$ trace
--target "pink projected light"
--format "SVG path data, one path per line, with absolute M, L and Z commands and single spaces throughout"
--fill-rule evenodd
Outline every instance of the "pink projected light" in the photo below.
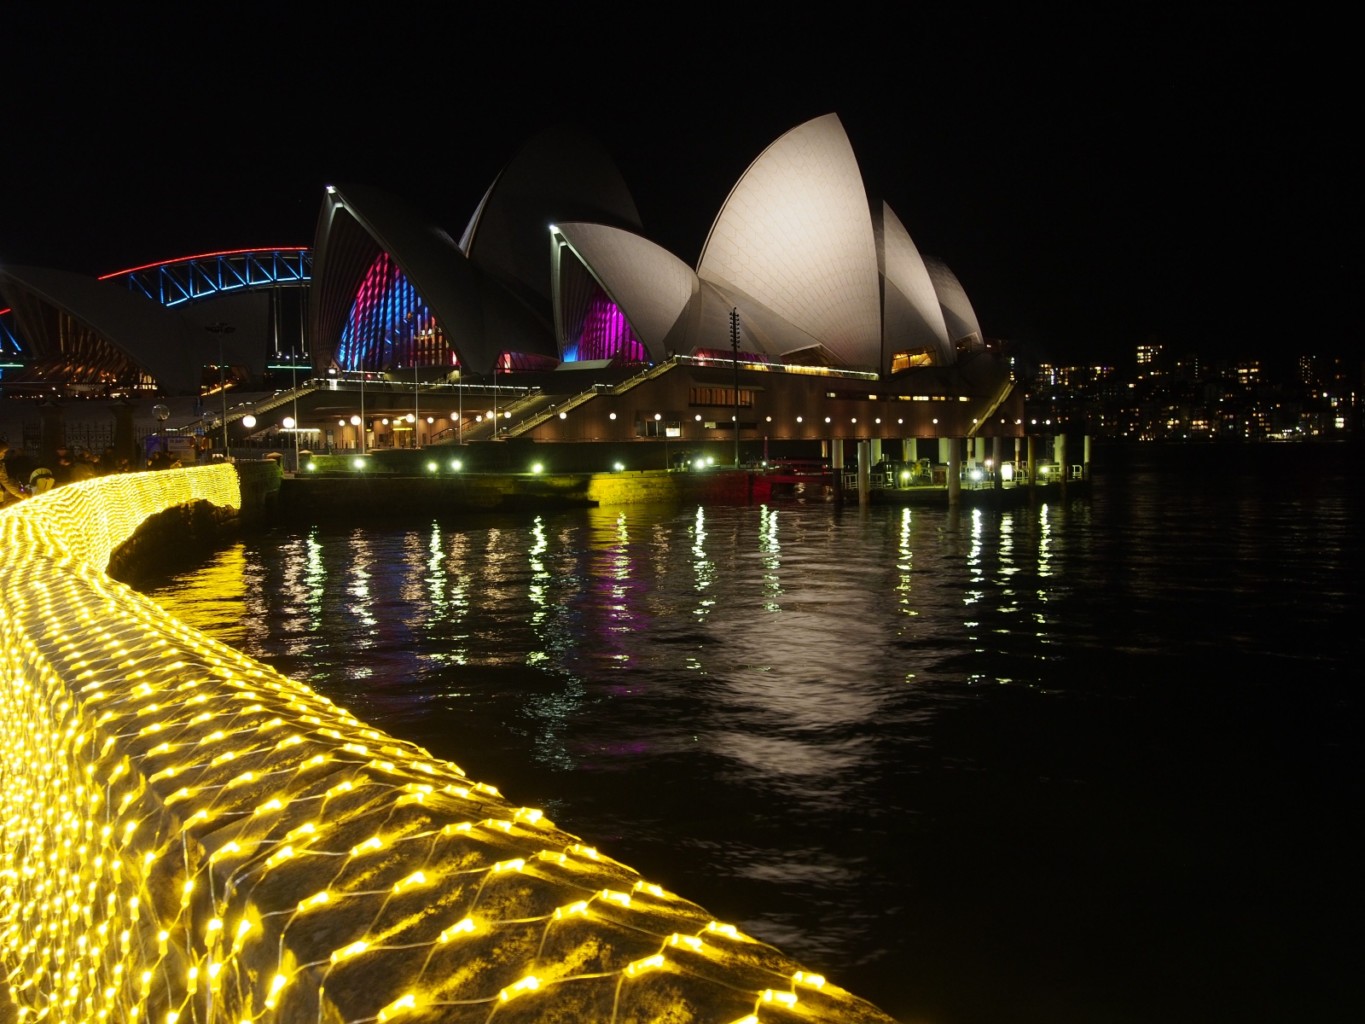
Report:
M 581 361 L 618 359 L 631 362 L 648 362 L 648 355 L 645 346 L 634 334 L 628 322 L 618 306 L 605 296 L 599 293 L 590 300 L 578 349 L 577 359 Z

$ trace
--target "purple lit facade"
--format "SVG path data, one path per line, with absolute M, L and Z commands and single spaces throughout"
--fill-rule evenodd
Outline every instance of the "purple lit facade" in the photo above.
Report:
M 646 347 L 635 334 L 621 309 L 598 289 L 589 299 L 584 316 L 582 330 L 576 344 L 567 348 L 564 354 L 564 362 L 607 360 L 644 363 L 649 361 Z
M 386 370 L 424 366 L 454 367 L 458 360 L 426 303 L 387 253 L 381 253 L 374 261 L 357 291 L 337 352 L 337 363 L 344 369 Z

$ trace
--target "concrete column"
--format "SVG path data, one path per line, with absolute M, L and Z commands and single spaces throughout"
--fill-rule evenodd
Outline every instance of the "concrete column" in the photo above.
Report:
M 858 500 L 860 505 L 867 505 L 870 501 L 871 484 L 870 475 L 870 468 L 872 464 L 872 442 L 868 440 L 858 440 L 857 445 L 857 478 Z
M 829 453 L 829 462 L 834 491 L 834 496 L 836 503 L 842 503 L 844 499 L 844 447 L 842 439 L 831 439 L 827 442 Z
M 133 416 L 134 404 L 126 400 L 121 400 L 113 404 L 114 427 L 113 444 L 116 458 L 127 458 L 130 466 L 142 468 L 138 455 Z
M 881 438 L 874 438 L 870 440 L 870 451 L 871 465 L 881 461 L 883 453 Z
M 950 439 L 949 445 L 947 479 L 949 503 L 954 504 L 960 500 L 962 460 L 962 439 Z
M 954 439 L 941 436 L 938 440 L 938 446 L 939 450 L 937 464 L 942 465 L 948 465 L 952 461 L 954 450 L 958 443 Z
M 912 438 L 903 438 L 901 442 L 901 461 L 908 463 L 913 463 L 916 459 L 915 440 Z
M 992 440 L 993 489 L 1001 489 L 1003 482 L 1001 470 L 1003 447 L 1003 438 L 997 434 Z
M 1084 434 L 1082 442 L 1083 448 L 1082 479 L 1087 482 L 1091 479 L 1091 449 L 1092 437 L 1088 434 Z
M 1031 492 L 1036 486 L 1037 469 L 1036 450 L 1036 439 L 1035 435 L 1029 435 L 1026 440 L 1026 465 L 1025 469 L 1027 476 L 1028 486 Z
M 1059 433 L 1055 439 L 1054 445 L 1056 461 L 1058 465 L 1062 488 L 1065 489 L 1067 478 L 1067 464 L 1066 437 L 1065 433 Z
M 977 465 L 983 465 L 987 456 L 986 437 L 978 435 L 973 440 L 973 457 L 971 461 Z

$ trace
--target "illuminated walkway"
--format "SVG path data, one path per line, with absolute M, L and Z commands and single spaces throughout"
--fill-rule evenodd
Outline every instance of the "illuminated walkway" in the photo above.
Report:
M 152 513 L 198 500 L 237 509 L 242 501 L 234 467 L 216 466 L 103 478 L 64 486 L 0 512 L 0 724 L 6 741 L 0 760 L 0 943 L 9 991 L 20 1020 L 151 1022 L 513 1022 L 890 1022 L 883 1013 L 597 851 L 413 744 L 376 732 L 324 697 L 171 618 L 160 607 L 104 575 L 109 556 Z

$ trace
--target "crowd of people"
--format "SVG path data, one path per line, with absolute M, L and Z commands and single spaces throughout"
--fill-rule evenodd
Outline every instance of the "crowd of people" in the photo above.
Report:
M 130 472 L 137 468 L 156 469 L 179 465 L 178 461 L 166 453 L 158 452 L 148 459 L 146 467 L 135 467 L 127 456 L 118 456 L 111 445 L 98 455 L 91 451 L 62 444 L 55 449 L 51 460 L 40 460 L 10 446 L 6 439 L 0 437 L 0 506 L 18 501 L 60 485 L 107 474 Z

